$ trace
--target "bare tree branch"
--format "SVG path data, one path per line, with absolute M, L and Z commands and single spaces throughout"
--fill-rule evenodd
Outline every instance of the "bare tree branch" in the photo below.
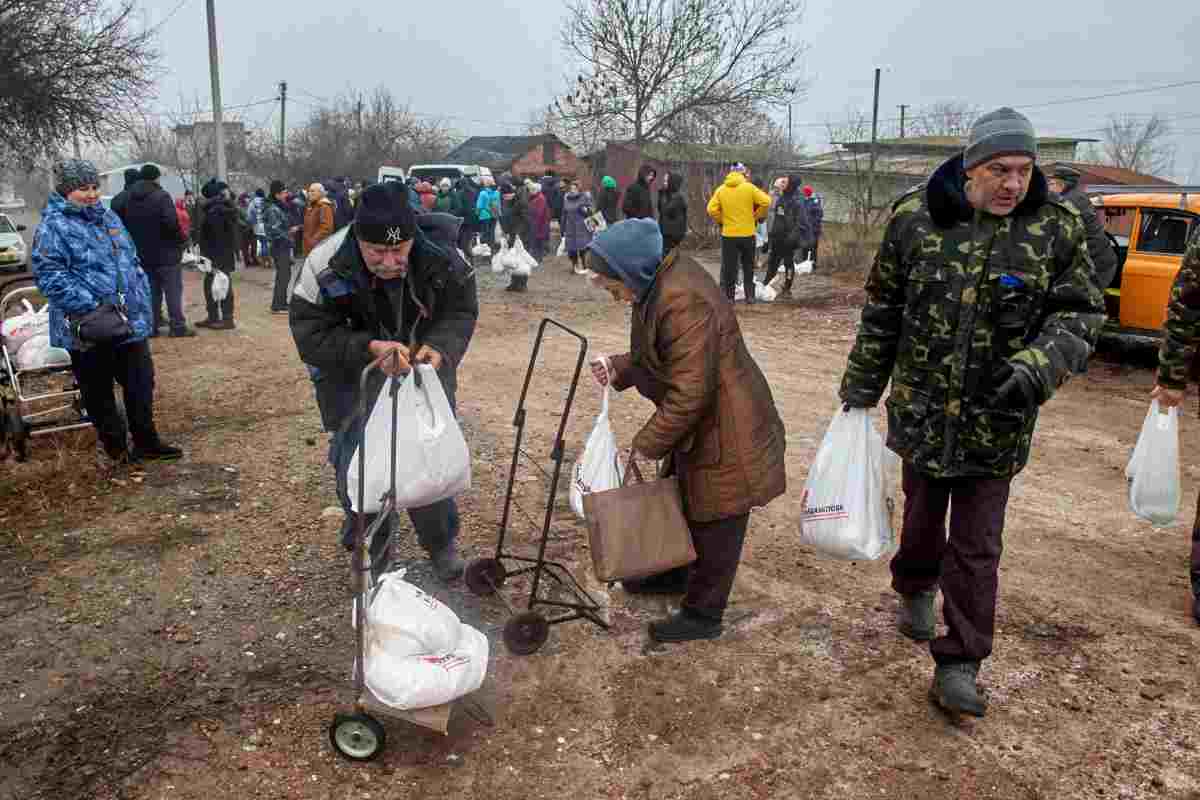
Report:
M 1175 158 L 1175 148 L 1166 140 L 1170 133 L 1170 124 L 1156 113 L 1146 120 L 1133 116 L 1110 116 L 1104 135 L 1103 151 L 1105 160 L 1108 164 L 1155 176 L 1166 174 L 1173 169 Z
M 102 142 L 128 131 L 129 113 L 152 95 L 159 56 L 153 45 L 153 32 L 135 29 L 136 9 L 133 0 L 122 0 L 115 6 L 106 0 L 0 0 L 0 143 L 1 148 L 26 165 L 57 152 L 75 135 Z
M 787 37 L 801 13 L 801 0 L 568 0 L 568 16 L 561 33 L 564 47 L 578 60 L 582 70 L 571 87 L 555 103 L 556 113 L 576 126 L 620 128 L 636 143 L 665 139 L 679 117 L 689 114 L 713 114 L 726 107 L 748 108 L 790 101 L 803 94 L 798 62 L 805 48 Z

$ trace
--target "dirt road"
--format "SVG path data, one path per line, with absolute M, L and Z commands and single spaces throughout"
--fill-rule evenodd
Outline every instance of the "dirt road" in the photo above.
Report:
M 551 798 L 1200 798 L 1200 629 L 1189 619 L 1186 562 L 1190 526 L 1154 530 L 1128 513 L 1122 471 L 1144 413 L 1151 372 L 1098 361 L 1044 409 L 1031 465 L 1015 484 L 1006 533 L 995 655 L 982 674 L 993 706 L 986 720 L 953 726 L 925 700 L 932 665 L 925 650 L 896 634 L 886 563 L 832 563 L 797 543 L 796 513 L 808 463 L 828 422 L 861 298 L 857 288 L 813 276 L 797 301 L 740 312 L 751 350 L 763 365 L 788 427 L 789 494 L 756 514 L 734 594 L 733 624 L 720 641 L 652 649 L 643 629 L 666 605 L 610 592 L 611 633 L 578 622 L 556 627 L 540 654 L 514 658 L 500 645 L 501 605 L 434 582 L 419 561 L 410 574 L 490 635 L 493 659 L 482 697 L 495 726 L 456 713 L 446 738 L 390 723 L 388 750 L 378 762 L 354 766 L 333 755 L 325 734 L 331 715 L 350 706 L 351 639 L 346 558 L 337 545 L 332 478 L 310 384 L 294 353 L 285 318 L 267 315 L 269 273 L 254 269 L 237 275 L 238 330 L 154 343 L 161 428 L 187 449 L 187 459 L 110 483 L 97 482 L 89 435 L 36 445 L 34 462 L 0 468 L 0 797 L 59 798 Z M 594 352 L 618 352 L 627 340 L 627 314 L 552 259 L 523 296 L 504 293 L 494 276 L 482 275 L 480 326 L 460 375 L 460 412 L 474 455 L 474 488 L 462 501 L 465 550 L 479 556 L 492 549 L 512 441 L 512 412 L 536 325 L 550 315 L 586 332 Z M 530 392 L 528 449 L 546 464 L 572 354 L 570 341 L 554 339 Z M 587 574 L 588 556 L 562 495 L 551 550 Z M 599 393 L 584 385 L 568 426 L 568 450 L 578 453 L 598 409 Z M 1183 425 L 1185 517 L 1190 517 L 1200 454 L 1200 425 Z M 627 443 L 650 408 L 630 392 L 612 404 L 617 436 Z M 531 474 L 520 485 L 522 506 L 534 516 L 542 483 Z M 421 556 L 409 534 L 401 550 L 407 559 Z M 523 524 L 516 540 L 530 547 L 534 532 Z M 186 276 L 196 316 L 197 275 Z

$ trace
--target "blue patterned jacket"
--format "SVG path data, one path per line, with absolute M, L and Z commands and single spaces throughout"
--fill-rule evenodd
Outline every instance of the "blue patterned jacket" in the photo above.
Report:
M 134 244 L 117 214 L 101 205 L 86 207 L 69 203 L 60 194 L 52 193 L 42 214 L 42 220 L 36 231 L 32 251 L 32 267 L 39 289 L 50 302 L 50 345 L 70 350 L 79 348 L 69 323 L 69 318 L 85 314 L 105 303 L 117 303 L 119 273 L 123 284 L 127 314 L 134 333 L 123 344 L 146 339 L 152 327 L 149 282 L 141 267 Z

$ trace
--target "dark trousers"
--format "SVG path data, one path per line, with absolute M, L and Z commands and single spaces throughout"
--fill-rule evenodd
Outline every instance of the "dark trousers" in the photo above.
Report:
M 244 235 L 241 240 L 241 250 L 243 263 L 247 266 L 258 266 L 256 238 L 252 235 Z
M 568 257 L 573 267 L 587 269 L 588 265 L 588 250 L 580 250 L 574 252 L 568 251 Z
M 459 515 L 454 497 L 429 506 L 407 510 L 420 545 L 431 555 L 441 552 L 455 543 L 460 527 Z M 351 459 L 361 439 L 362 427 L 360 423 L 349 426 L 349 430 L 339 431 L 332 436 L 329 456 L 329 460 L 335 469 L 337 493 L 345 514 L 342 530 L 342 544 L 348 548 L 353 546 L 357 514 L 351 510 L 351 501 L 348 490 L 348 472 Z M 376 515 L 368 514 L 364 522 L 367 527 L 374 521 Z M 378 548 L 373 548 L 373 555 L 378 555 Z M 387 446 L 383 441 L 375 446 Z
M 754 235 L 746 237 L 723 237 L 721 253 L 721 287 L 731 301 L 734 297 L 739 260 L 740 261 L 747 302 L 753 302 L 754 294 L 753 283 L 755 264 L 755 256 L 756 240 Z
M 1005 514 L 1012 479 L 929 478 L 906 462 L 903 467 L 904 519 L 899 549 L 891 562 L 894 590 L 904 595 L 936 589 L 940 585 L 944 600 L 944 616 L 949 632 L 931 642 L 931 654 L 938 664 L 983 660 L 992 653 L 995 611 Z M 946 516 L 950 512 L 949 534 L 947 538 Z
M 474 238 L 480 231 L 480 226 L 476 223 L 469 223 L 465 222 L 460 226 L 458 244 L 459 249 L 464 253 L 469 261 L 471 258 L 471 249 L 474 245 Z
M 150 282 L 153 323 L 154 331 L 162 324 L 162 302 L 165 297 L 171 332 L 179 333 L 187 329 L 183 311 L 183 299 L 182 268 L 180 264 L 155 266 L 148 269 L 147 274 Z
M 98 346 L 86 351 L 71 350 L 73 372 L 81 393 L 83 405 L 96 428 L 99 439 L 109 455 L 115 457 L 128 450 L 126 423 L 117 405 L 114 390 L 114 381 L 122 387 L 125 411 L 135 447 L 152 447 L 159 442 L 153 419 L 154 370 L 148 341 L 142 340 L 121 346 Z
M 675 237 L 664 234 L 663 237 L 663 251 L 664 255 L 675 249 L 682 241 L 684 237 Z
M 660 591 L 687 585 L 680 608 L 689 615 L 720 623 L 726 608 L 740 560 L 750 515 L 744 514 L 708 523 L 689 522 L 689 528 L 698 559 L 690 565 L 678 568 L 635 582 Z
M 482 243 L 487 244 L 494 250 L 497 246 L 495 237 L 496 223 L 495 219 L 484 220 L 479 223 L 479 230 Z
M 1197 511 L 1192 533 L 1192 542 L 1190 566 L 1190 575 L 1192 591 L 1195 596 L 1200 597 L 1200 498 L 1198 498 L 1197 505 Z
M 767 269 L 763 283 L 768 284 L 775 278 L 781 265 L 786 269 L 786 287 L 790 288 L 794 279 L 795 267 L 795 248 L 785 246 L 779 243 L 771 242 Z
M 234 298 L 232 280 L 226 298 L 218 302 L 213 298 L 212 289 L 214 274 L 211 272 L 205 275 L 203 283 L 203 290 L 206 304 L 208 321 L 214 322 L 220 319 L 228 321 L 233 320 L 234 306 Z M 226 274 L 231 276 L 234 270 L 219 268 L 214 265 L 213 270 L 219 269 Z
M 271 256 L 274 262 L 275 270 L 275 279 L 271 310 L 286 310 L 289 305 L 288 290 L 292 275 L 291 243 L 286 239 L 272 241 L 271 246 Z
M 815 269 L 818 261 L 817 256 L 818 256 L 819 238 L 813 242 L 811 249 L 810 257 L 812 261 L 814 269 Z

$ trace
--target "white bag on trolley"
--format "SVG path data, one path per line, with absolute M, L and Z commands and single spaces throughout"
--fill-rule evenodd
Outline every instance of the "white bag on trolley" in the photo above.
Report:
M 404 579 L 404 571 L 385 574 L 373 592 L 366 612 L 364 680 L 373 694 L 389 706 L 402 710 L 425 708 L 449 702 L 478 689 L 486 674 L 489 651 L 487 637 L 471 626 L 462 623 L 451 609 Z
M 396 449 L 395 479 L 397 509 L 420 508 L 454 496 L 471 487 L 471 463 L 469 450 L 435 369 L 429 364 L 419 364 L 397 386 Z M 359 509 L 359 462 L 361 446 L 353 454 L 348 468 L 347 481 L 352 510 L 371 513 L 380 511 L 384 494 L 390 490 L 391 476 L 392 398 L 390 394 L 393 381 L 388 379 L 381 388 L 363 431 L 368 453 L 365 468 L 365 508 Z
M 212 280 L 211 291 L 213 299 L 218 302 L 225 300 L 228 296 L 230 285 L 230 280 L 229 275 L 222 270 L 215 268 L 212 272 L 213 279 Z
M 1181 494 L 1179 462 L 1179 431 L 1178 408 L 1172 408 L 1163 413 L 1156 398 L 1147 413 L 1133 453 L 1126 468 L 1126 477 L 1130 481 L 1129 494 L 1130 507 L 1134 514 L 1158 526 L 1171 525 L 1175 520 L 1180 506 Z
M 890 519 L 889 500 L 895 481 L 893 474 L 898 458 L 888 450 L 866 409 L 852 409 L 848 411 L 839 410 L 832 420 L 810 469 L 802 498 L 801 541 L 814 547 L 827 556 L 848 560 L 876 560 L 894 550 L 896 542 Z
M 609 401 L 611 389 L 606 385 L 603 390 L 602 407 L 580 458 L 574 466 L 570 489 L 570 506 L 580 520 L 585 519 L 583 500 L 585 494 L 615 489 L 621 486 L 622 475 L 618 461 L 619 452 L 609 419 Z

